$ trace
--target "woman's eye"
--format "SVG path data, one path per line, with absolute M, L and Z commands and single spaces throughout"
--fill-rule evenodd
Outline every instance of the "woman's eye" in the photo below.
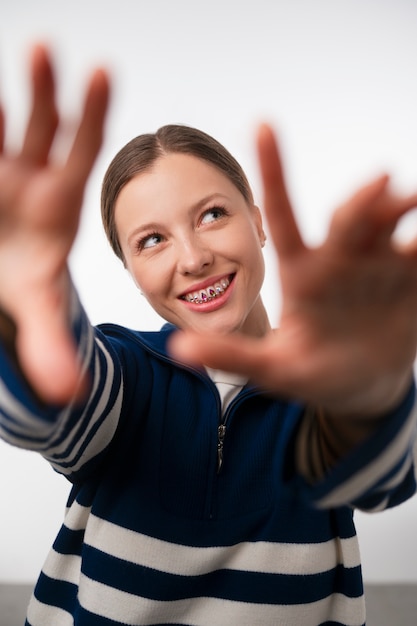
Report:
M 153 233 L 151 234 L 146 236 L 139 241 L 137 246 L 138 250 L 142 250 L 151 248 L 157 245 L 161 242 L 162 238 L 158 233 Z
M 225 215 L 226 215 L 226 210 L 220 207 L 214 207 L 204 212 L 201 221 L 202 224 L 206 224 L 217 220 Z

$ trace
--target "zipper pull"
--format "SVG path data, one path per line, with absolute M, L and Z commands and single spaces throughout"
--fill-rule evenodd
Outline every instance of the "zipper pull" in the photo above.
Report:
M 217 455 L 217 473 L 220 473 L 222 467 L 223 461 L 223 456 L 224 440 L 226 432 L 226 425 L 221 423 L 218 427 L 218 432 Z

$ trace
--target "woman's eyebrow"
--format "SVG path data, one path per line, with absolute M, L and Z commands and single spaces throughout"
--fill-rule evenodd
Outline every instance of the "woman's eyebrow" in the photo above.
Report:
M 205 196 L 194 203 L 189 207 L 188 214 L 193 214 L 197 210 L 201 209 L 205 205 L 210 202 L 216 199 L 226 201 L 231 199 L 226 195 L 218 192 L 214 192 Z M 141 224 L 135 228 L 129 235 L 127 239 L 128 244 L 130 244 L 131 240 L 136 237 L 139 233 L 143 232 L 147 232 L 158 231 L 164 228 L 163 224 L 154 221 L 142 224 Z
M 129 235 L 127 239 L 128 244 L 130 244 L 131 240 L 136 237 L 139 233 L 144 232 L 150 232 L 157 231 L 161 229 L 161 225 L 155 222 L 151 222 L 143 224 L 142 224 L 136 227 Z
M 214 192 L 200 199 L 190 207 L 190 213 L 191 213 L 201 208 L 208 203 L 212 201 L 217 199 L 220 200 L 230 200 L 230 198 L 226 195 L 222 193 L 218 192 Z

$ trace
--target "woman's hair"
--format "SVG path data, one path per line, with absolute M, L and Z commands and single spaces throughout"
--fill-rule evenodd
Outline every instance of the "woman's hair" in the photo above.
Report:
M 171 153 L 180 153 L 189 154 L 206 161 L 214 166 L 225 175 L 236 187 L 248 203 L 253 204 L 253 198 L 251 189 L 245 174 L 236 159 L 216 140 L 202 131 L 183 125 L 165 125 L 156 132 L 141 135 L 128 142 L 116 155 L 111 162 L 104 176 L 101 195 L 101 212 L 105 231 L 112 248 L 117 256 L 124 261 L 115 225 L 115 205 L 119 194 L 123 187 L 135 176 L 150 169 L 153 164 L 162 156 Z

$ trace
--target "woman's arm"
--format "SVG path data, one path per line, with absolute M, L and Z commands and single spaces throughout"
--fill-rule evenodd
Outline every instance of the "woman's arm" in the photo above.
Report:
M 55 82 L 50 56 L 44 46 L 36 46 L 32 52 L 31 67 L 32 102 L 28 121 L 20 149 L 12 152 L 6 146 L 6 126 L 4 113 L 0 110 L 0 307 L 2 311 L 0 332 L 8 350 L 38 396 L 46 403 L 65 403 L 80 391 L 80 369 L 70 327 L 69 313 L 71 290 L 67 266 L 67 258 L 76 235 L 85 186 L 101 145 L 109 92 L 107 75 L 101 70 L 96 70 L 88 83 L 81 114 L 67 158 L 61 163 L 52 158 L 51 149 L 60 128 L 60 118 L 55 101 Z
M 277 331 L 260 340 L 235 336 L 221 337 L 201 336 L 185 332 L 172 338 L 172 349 L 176 357 L 190 363 L 202 362 L 208 366 L 246 374 L 268 392 L 300 400 L 313 408 L 314 425 L 325 466 L 331 466 L 368 438 L 403 401 L 412 383 L 417 341 L 417 240 L 401 247 L 392 236 L 402 216 L 417 206 L 417 194 L 401 196 L 393 193 L 388 175 L 383 175 L 363 187 L 335 212 L 325 241 L 316 248 L 309 248 L 302 239 L 286 189 L 279 152 L 271 129 L 262 126 L 259 136 L 259 155 L 265 194 L 264 207 L 278 257 L 283 305 Z
M 41 452 L 59 472 L 73 478 L 102 453 L 111 440 L 119 419 L 122 393 L 121 367 L 110 345 L 102 341 L 90 324 L 80 304 L 68 272 L 67 259 L 77 231 L 85 186 L 101 145 L 109 92 L 108 79 L 103 69 L 94 71 L 87 85 L 83 106 L 68 155 L 61 163 L 52 157 L 51 147 L 62 126 L 56 104 L 55 81 L 50 55 L 43 46 L 36 46 L 32 51 L 31 67 L 32 103 L 21 147 L 15 152 L 7 149 L 5 116 L 0 108 L 0 435 L 11 444 Z

